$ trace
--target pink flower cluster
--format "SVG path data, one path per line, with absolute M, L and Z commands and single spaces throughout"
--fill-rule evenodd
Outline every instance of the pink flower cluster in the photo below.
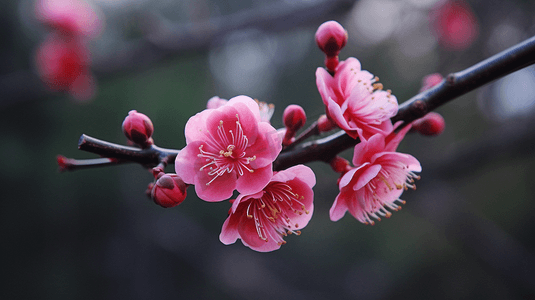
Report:
M 87 45 L 88 40 L 96 37 L 102 29 L 103 23 L 96 10 L 83 0 L 37 0 L 35 4 L 35 14 L 38 21 L 52 29 L 52 31 L 38 48 L 35 56 L 37 72 L 45 84 L 52 90 L 69 92 L 76 100 L 84 101 L 93 97 L 95 90 L 95 83 L 90 67 L 90 52 Z
M 194 185 L 198 197 L 209 202 L 222 201 L 231 197 L 236 189 L 240 194 L 233 203 L 229 216 L 223 228 L 221 239 L 225 244 L 234 243 L 239 236 L 245 245 L 257 251 L 271 251 L 279 248 L 284 242 L 283 237 L 304 227 L 310 219 L 313 209 L 313 195 L 312 188 L 315 183 L 314 173 L 306 166 L 301 165 L 279 172 L 273 172 L 272 164 L 282 149 L 281 135 L 261 115 L 262 106 L 256 101 L 246 96 L 238 96 L 228 100 L 213 98 L 208 103 L 209 108 L 190 118 L 185 127 L 186 145 L 177 156 L 175 162 L 176 173 L 185 183 Z
M 420 178 L 413 172 L 421 172 L 421 166 L 413 156 L 396 152 L 396 148 L 411 126 L 406 126 L 397 133 L 393 130 L 402 123 L 392 125 L 391 118 L 397 114 L 398 108 L 397 100 L 390 90 L 384 91 L 381 83 L 370 73 L 361 69 L 361 64 L 357 59 L 352 57 L 340 62 L 333 70 L 327 66 L 327 70 L 319 67 L 316 72 L 316 83 L 326 109 L 326 117 L 333 125 L 343 129 L 350 137 L 361 140 L 355 147 L 352 162 L 355 167 L 351 167 L 344 159 L 337 157 L 330 163 L 334 170 L 341 173 L 339 184 L 340 192 L 330 210 L 331 221 L 337 221 L 348 211 L 359 221 L 366 224 L 374 224 L 374 220 L 391 216 L 389 209 L 394 211 L 400 209 L 397 203 L 404 203 L 399 199 L 404 189 L 415 188 L 414 179 Z M 321 25 L 318 31 L 322 30 Z
M 233 244 L 240 238 L 243 244 L 252 249 L 263 252 L 276 250 L 286 243 L 284 239 L 289 234 L 299 235 L 310 220 L 313 212 L 313 187 L 317 181 L 313 172 L 308 166 L 296 165 L 280 172 L 273 172 L 273 163 L 284 147 L 292 147 L 293 143 L 302 138 L 293 136 L 306 122 L 306 115 L 303 109 L 296 105 L 288 106 L 283 116 L 285 128 L 278 131 L 269 124 L 274 107 L 245 96 L 238 96 L 229 100 L 213 97 L 207 102 L 207 109 L 190 118 L 185 127 L 186 145 L 175 158 L 175 174 L 187 185 L 194 185 L 197 197 L 209 202 L 218 202 L 231 198 L 237 192 L 220 235 L 220 240 L 225 244 Z M 318 68 L 316 72 L 316 83 L 327 113 L 316 122 L 318 131 L 327 131 L 337 127 L 343 129 L 351 138 L 361 140 L 354 148 L 352 163 L 338 156 L 329 163 L 340 176 L 338 184 L 340 191 L 330 210 L 331 221 L 338 221 L 348 212 L 362 223 L 371 224 L 383 217 L 390 217 L 393 211 L 400 209 L 399 203 L 405 203 L 399 198 L 405 189 L 415 188 L 414 181 L 420 177 L 414 173 L 422 171 L 419 161 L 411 155 L 396 152 L 398 145 L 411 128 L 411 124 L 403 127 L 401 121 L 393 125 L 391 119 L 398 111 L 397 99 L 389 90 L 384 91 L 377 77 L 362 69 L 359 61 L 355 58 L 338 61 L 338 52 L 346 43 L 347 33 L 338 23 L 331 21 L 325 26 L 320 26 L 316 35 L 318 44 L 327 57 L 328 69 Z M 182 196 L 186 194 L 168 180 L 161 187 L 169 187 L 165 192 L 176 191 Z

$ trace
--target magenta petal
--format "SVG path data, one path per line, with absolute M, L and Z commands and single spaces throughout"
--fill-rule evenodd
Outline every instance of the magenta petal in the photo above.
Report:
M 195 180 L 195 190 L 199 198 L 209 202 L 215 202 L 225 200 L 231 197 L 236 186 L 236 176 L 235 171 L 229 173 L 225 172 L 225 173 L 209 183 L 213 178 L 213 176 L 209 176 L 206 171 L 198 171 Z
M 178 176 L 186 183 L 190 184 L 194 184 L 195 180 L 195 177 L 199 171 L 195 166 L 198 159 L 197 155 L 199 154 L 199 148 L 202 142 L 199 141 L 190 143 L 180 151 L 176 157 L 175 162 L 175 171 Z
M 244 174 L 237 179 L 236 184 L 236 188 L 240 193 L 247 194 L 252 194 L 256 193 L 264 188 L 269 182 L 273 174 L 272 167 L 273 166 L 269 165 L 268 166 L 254 170 L 254 172 L 244 172 Z
M 359 169 L 365 166 L 370 163 L 366 163 L 364 164 L 358 168 L 353 168 L 349 171 L 345 173 L 342 177 L 339 182 L 339 186 L 340 190 L 341 190 L 349 184 L 353 178 L 355 174 Z
M 335 95 L 332 90 L 333 90 L 335 83 L 334 85 L 334 80 L 332 76 L 323 68 L 317 68 L 316 73 L 316 82 L 318 90 L 322 98 L 324 105 L 328 105 L 327 104 L 329 97 L 335 97 Z
M 251 195 L 243 194 L 239 194 L 238 196 L 233 203 L 231 209 L 231 213 L 236 213 L 240 203 L 248 200 L 252 198 L 255 199 L 261 198 L 264 192 L 262 191 L 258 191 L 260 192 Z
M 362 188 L 367 184 L 374 178 L 375 178 L 381 169 L 381 165 L 373 165 L 369 167 L 363 170 L 364 171 L 360 174 L 356 183 L 353 187 L 353 190 L 358 190 Z
M 420 163 L 416 158 L 411 155 L 403 153 L 393 152 L 386 152 L 381 155 L 380 156 L 381 162 L 384 161 L 395 161 L 400 162 L 406 166 L 408 170 L 412 171 L 413 172 L 421 172 L 422 168 Z M 377 157 L 376 162 L 379 162 L 379 159 Z
M 336 198 L 329 212 L 331 221 L 337 221 L 343 217 L 348 210 L 347 202 L 346 201 L 345 197 L 345 193 L 340 192 L 340 193 Z
M 239 223 L 237 219 L 239 219 L 233 215 L 230 215 L 225 221 L 223 225 L 222 230 L 219 237 L 221 242 L 226 245 L 232 244 L 236 242 L 236 241 L 239 237 L 238 228 Z
M 316 178 L 314 172 L 308 167 L 304 165 L 297 165 L 276 173 L 273 177 L 271 181 L 279 181 L 281 182 L 293 180 L 294 178 L 298 178 L 305 183 L 311 188 L 316 184 Z
M 348 203 L 348 210 L 352 216 L 356 218 L 359 221 L 365 223 L 367 222 L 364 216 L 366 215 L 366 208 L 371 199 L 367 199 L 364 192 L 361 190 L 355 191 L 349 196 L 347 201 Z
M 254 250 L 261 252 L 268 252 L 276 250 L 280 248 L 275 239 L 270 236 L 269 235 L 267 241 L 263 240 L 259 237 L 255 227 L 254 220 L 250 219 L 243 218 L 238 227 L 238 231 L 242 240 L 243 244 L 249 247 Z
M 266 122 L 259 122 L 258 125 L 258 134 L 254 145 L 251 145 L 247 150 L 247 155 L 251 156 L 255 155 L 256 159 L 250 162 L 251 168 L 260 168 L 271 164 L 277 157 L 282 149 L 282 141 L 278 133 L 271 125 Z
M 187 122 L 185 127 L 185 131 L 186 143 L 188 144 L 194 141 L 198 141 L 206 139 L 207 137 L 206 120 L 210 114 L 212 110 L 204 110 L 198 113 L 190 118 Z
M 358 137 L 357 128 L 352 128 L 344 117 L 341 109 L 339 105 L 336 103 L 330 98 L 329 98 L 327 107 L 329 115 L 336 124 L 337 126 L 346 131 L 346 133 L 350 136 L 355 139 Z
M 384 136 L 380 134 L 376 134 L 367 140 L 362 141 L 354 147 L 353 165 L 357 166 L 367 161 L 371 162 L 370 157 L 379 152 L 382 152 L 384 148 Z
M 301 214 L 297 214 L 291 211 L 288 211 L 287 214 L 290 218 L 292 223 L 297 225 L 292 227 L 293 230 L 298 230 L 304 228 L 309 222 L 313 214 L 314 206 L 313 204 L 314 194 L 311 188 L 304 182 L 299 179 L 301 178 L 295 178 L 295 179 L 286 183 L 291 187 L 293 192 L 294 192 L 300 196 L 300 201 L 304 206 L 306 211 Z M 293 208 L 297 211 L 303 211 L 302 205 L 298 203 L 294 203 Z
M 259 106 L 257 102 L 248 96 L 247 96 L 242 95 L 231 98 L 228 103 L 228 104 L 235 107 L 235 103 L 238 103 L 245 104 L 251 112 L 255 122 L 256 123 L 260 122 L 261 119 Z M 245 121 L 247 120 L 242 120 Z

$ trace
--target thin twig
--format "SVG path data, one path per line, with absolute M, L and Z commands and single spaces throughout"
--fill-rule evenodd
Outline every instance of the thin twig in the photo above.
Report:
M 167 163 L 172 164 L 180 150 L 162 148 L 154 145 L 148 148 L 143 149 L 115 144 L 94 138 L 83 134 L 80 138 L 78 148 L 81 150 L 93 153 L 106 157 L 129 161 L 138 163 L 148 167 L 153 167 L 164 161 Z
M 92 168 L 115 165 L 123 163 L 127 163 L 132 161 L 119 160 L 114 158 L 108 158 L 82 159 L 76 159 L 68 158 L 62 155 L 57 155 L 57 161 L 59 168 L 59 172 L 71 171 Z

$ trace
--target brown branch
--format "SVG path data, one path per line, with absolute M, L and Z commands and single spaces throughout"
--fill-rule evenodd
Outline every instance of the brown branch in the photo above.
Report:
M 393 122 L 402 121 L 407 124 L 423 116 L 427 113 L 452 100 L 489 82 L 522 68 L 535 63 L 535 36 L 467 69 L 450 75 L 438 85 L 411 98 L 400 106 L 397 115 L 392 118 Z M 343 132 L 340 131 L 325 138 L 309 142 L 284 149 L 274 162 L 274 170 L 281 170 L 297 164 L 303 164 L 315 161 L 322 161 L 327 163 L 339 153 L 354 146 L 358 143 L 358 139 L 353 139 Z M 154 145 L 146 149 L 142 149 L 114 144 L 96 139 L 82 134 L 79 144 L 79 149 L 97 154 L 106 157 L 139 163 L 147 167 L 153 167 L 164 161 L 172 164 L 179 150 L 161 148 Z
M 149 148 L 143 149 L 115 144 L 94 138 L 83 134 L 80 138 L 78 145 L 78 149 L 97 154 L 104 157 L 133 162 L 138 163 L 147 167 L 153 167 L 157 165 L 161 162 L 172 164 L 180 150 L 162 148 L 155 145 L 150 146 Z
M 397 115 L 392 118 L 392 122 L 403 121 L 406 125 L 440 106 L 460 96 L 506 75 L 535 63 L 535 36 L 525 41 L 499 53 L 471 67 L 459 72 L 450 74 L 438 85 L 417 95 L 400 105 Z M 303 144 L 290 149 L 286 149 L 282 152 L 274 163 L 275 170 L 281 170 L 296 164 L 318 161 L 328 162 L 339 153 L 356 145 L 358 141 L 351 138 L 345 134 L 340 132 L 327 138 Z

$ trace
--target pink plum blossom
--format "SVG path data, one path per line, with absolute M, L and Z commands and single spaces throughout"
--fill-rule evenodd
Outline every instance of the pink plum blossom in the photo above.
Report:
M 437 7 L 431 11 L 430 20 L 439 43 L 446 49 L 456 51 L 464 50 L 473 44 L 479 34 L 479 23 L 474 13 L 468 3 L 463 0 L 458 0 L 452 1 L 448 0 L 446 1 L 440 1 Z
M 377 79 L 371 73 L 361 70 L 360 62 L 355 58 L 348 58 L 337 66 L 334 77 L 322 68 L 318 68 L 316 72 L 316 83 L 326 109 L 327 116 L 339 127 L 347 132 L 347 134 L 353 138 L 367 139 L 376 133 L 380 133 L 384 135 L 388 134 L 394 129 L 390 120 L 397 112 L 398 107 L 397 98 L 388 91 L 383 91 L 381 83 L 376 83 Z
M 286 243 L 283 238 L 292 233 L 299 235 L 301 229 L 307 225 L 311 218 L 313 211 L 313 187 L 316 181 L 314 173 L 309 167 L 302 165 L 297 165 L 283 171 L 277 172 L 270 181 L 261 191 L 248 194 L 240 194 L 233 203 L 228 216 L 224 224 L 220 236 L 220 241 L 227 245 L 232 244 L 240 237 L 244 245 L 256 251 L 267 252 L 279 249 L 281 245 Z
M 90 54 L 84 41 L 74 38 L 67 40 L 56 34 L 50 34 L 37 50 L 35 56 L 37 72 L 46 85 L 52 90 L 65 91 L 69 92 L 75 99 L 82 101 L 90 99 L 95 94 L 95 82 L 90 67 Z
M 261 121 L 259 106 L 254 100 L 246 96 L 238 96 L 229 100 L 226 104 L 215 109 L 207 109 L 190 118 L 185 126 L 186 147 L 180 151 L 175 160 L 175 167 L 177 175 L 183 179 L 185 183 L 194 184 L 197 195 L 203 200 L 212 202 L 224 200 L 230 198 L 235 189 L 242 193 L 255 193 L 261 190 L 270 180 L 273 174 L 272 165 L 282 148 L 281 140 L 275 129 L 269 123 Z
M 415 188 L 414 179 L 420 179 L 414 172 L 421 172 L 421 167 L 419 161 L 411 155 L 395 152 L 399 143 L 410 128 L 409 124 L 397 134 L 393 133 L 386 137 L 380 134 L 376 134 L 366 141 L 362 141 L 355 146 L 354 152 L 353 163 L 356 167 L 344 174 L 339 181 L 340 193 L 336 198 L 330 210 L 330 217 L 332 221 L 336 221 L 343 217 L 347 210 L 359 221 L 366 224 L 374 224 L 372 218 L 380 220 L 380 216 L 390 217 L 391 213 L 386 208 L 396 211 L 401 208 L 395 201 L 405 203 L 399 199 L 404 189 Z

